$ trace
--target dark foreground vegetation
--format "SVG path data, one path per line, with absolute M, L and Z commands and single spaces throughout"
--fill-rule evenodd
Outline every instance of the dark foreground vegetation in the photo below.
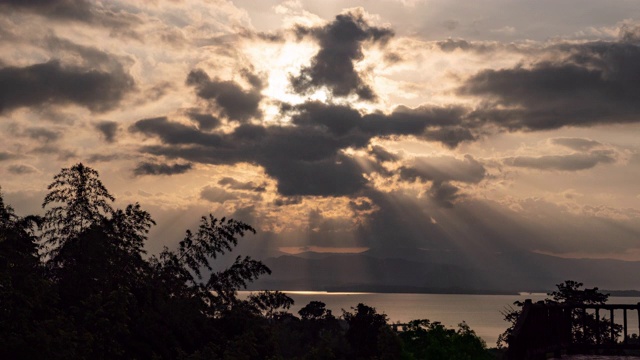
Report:
M 222 271 L 215 271 L 211 263 L 218 257 L 232 251 L 241 236 L 255 231 L 250 225 L 234 220 L 204 216 L 197 231 L 188 231 L 176 249 L 165 248 L 160 254 L 148 256 L 143 249 L 147 234 L 154 221 L 137 203 L 118 210 L 111 207 L 114 199 L 101 182 L 96 171 L 80 163 L 57 174 L 43 203 L 46 215 L 20 217 L 0 198 L 0 359 L 479 359 L 491 359 L 483 341 L 464 323 L 454 330 L 427 320 L 416 320 L 407 325 L 405 331 L 396 334 L 389 326 L 387 317 L 362 303 L 336 317 L 320 302 L 312 301 L 301 309 L 296 316 L 287 312 L 294 301 L 282 292 L 258 292 L 243 301 L 237 297 L 237 290 L 270 271 L 264 264 L 251 258 L 238 256 L 230 267 Z
M 607 304 L 609 294 L 600 292 L 597 288 L 584 288 L 582 283 L 569 280 L 557 285 L 557 290 L 550 293 L 547 299 L 534 303 L 530 300 L 514 303 L 518 309 L 510 308 L 503 312 L 505 319 L 512 325 L 499 337 L 498 347 L 508 346 L 505 358 L 521 360 L 532 359 L 544 359 L 547 355 L 578 354 L 639 355 L 640 347 L 637 334 L 629 326 L 628 319 L 636 317 L 640 318 L 640 304 Z

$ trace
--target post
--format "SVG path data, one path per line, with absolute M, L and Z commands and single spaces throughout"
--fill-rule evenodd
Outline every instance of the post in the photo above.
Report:
M 582 341 L 585 345 L 587 342 L 587 336 L 586 338 L 587 330 L 586 321 L 587 315 L 587 311 L 585 306 L 583 309 L 582 307 L 583 312 L 582 323 L 582 330 L 583 335 L 582 337 Z
M 624 343 L 626 344 L 628 340 L 628 331 L 627 314 L 627 310 L 628 309 L 624 308 L 623 313 L 623 317 L 624 317 L 623 321 L 624 331 Z
M 615 339 L 614 324 L 614 309 L 612 308 L 610 308 L 610 312 L 611 330 L 610 328 L 611 334 L 610 332 L 611 342 L 612 344 L 615 343 Z
M 639 328 L 639 337 L 640 335 L 640 302 L 638 302 L 637 305 L 636 310 L 638 318 Z
M 595 326 L 596 333 L 595 331 L 596 339 L 596 344 L 600 345 L 600 341 L 599 334 L 600 336 L 599 322 L 600 318 L 599 317 L 599 309 L 597 306 L 595 309 L 595 315 L 596 319 Z

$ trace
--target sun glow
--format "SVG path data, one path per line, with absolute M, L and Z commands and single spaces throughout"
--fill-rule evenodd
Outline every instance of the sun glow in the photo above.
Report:
M 267 44 L 261 43 L 259 44 L 249 43 L 244 50 L 249 57 L 259 73 L 268 74 L 268 82 L 267 86 L 262 93 L 266 96 L 278 101 L 296 104 L 305 101 L 304 97 L 297 94 L 290 88 L 290 76 L 296 76 L 300 73 L 301 69 L 309 64 L 310 60 L 318 51 L 318 45 L 310 42 L 300 41 L 302 42 L 288 42 L 284 44 Z

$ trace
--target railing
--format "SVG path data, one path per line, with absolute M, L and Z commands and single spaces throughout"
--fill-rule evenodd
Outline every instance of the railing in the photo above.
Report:
M 632 339 L 629 335 L 628 320 L 627 314 L 628 310 L 635 310 L 640 324 L 640 303 L 634 305 L 628 304 L 595 304 L 591 305 L 579 304 L 532 303 L 531 300 L 526 300 L 523 305 L 521 313 L 514 327 L 509 343 L 507 358 L 520 360 L 527 359 L 545 359 L 550 352 L 555 357 L 559 357 L 562 352 L 573 354 L 586 353 L 596 351 L 621 351 L 627 349 L 640 349 L 640 344 L 636 338 Z M 615 323 L 615 310 L 623 310 L 623 325 Z M 600 310 L 609 310 L 609 319 L 600 319 Z M 619 343 L 618 338 L 622 331 L 623 340 Z M 594 314 L 587 313 L 588 309 L 594 310 Z

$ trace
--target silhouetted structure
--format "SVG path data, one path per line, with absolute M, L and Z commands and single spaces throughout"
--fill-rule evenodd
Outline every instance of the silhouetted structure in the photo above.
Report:
M 531 300 L 526 300 L 523 305 L 522 310 L 508 341 L 509 347 L 507 354 L 507 359 L 545 359 L 547 354 L 553 353 L 554 357 L 560 357 L 563 352 L 570 354 L 582 354 L 596 352 L 618 352 L 628 349 L 640 349 L 640 344 L 635 337 L 634 342 L 629 335 L 628 322 L 628 310 L 635 310 L 640 323 L 640 304 L 579 304 L 539 302 L 533 304 Z M 615 310 L 623 310 L 623 338 L 621 342 L 617 341 L 620 329 L 615 323 Z M 600 319 L 600 310 L 609 311 L 609 319 Z M 588 316 L 587 310 L 595 310 L 595 316 Z

